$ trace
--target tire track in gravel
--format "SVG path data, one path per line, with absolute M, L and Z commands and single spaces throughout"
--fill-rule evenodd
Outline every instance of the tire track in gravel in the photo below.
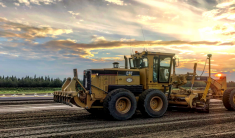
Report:
M 61 136 L 64 137 L 72 136 L 77 137 L 98 137 L 96 136 L 103 137 L 112 137 L 129 136 L 133 135 L 150 133 L 163 131 L 170 130 L 174 129 L 175 130 L 181 129 L 198 127 L 208 125 L 218 124 L 230 122 L 235 122 L 235 115 L 227 117 L 215 117 L 207 119 L 187 119 L 185 118 L 181 120 L 177 120 L 159 121 L 155 122 L 153 118 L 148 119 L 154 121 L 150 123 L 143 123 L 143 121 L 139 120 L 136 123 L 136 119 L 134 122 L 128 121 L 125 123 L 117 121 L 105 122 L 107 121 L 101 122 L 92 122 L 85 124 L 71 124 L 59 125 L 40 127 L 24 128 L 16 130 L 15 129 L 11 130 L 0 130 L 1 134 L 0 135 L 1 136 L 8 134 L 9 137 L 19 136 L 23 136 L 38 137 L 39 135 L 43 137 L 50 137 L 54 135 L 57 137 Z M 116 133 L 119 131 L 120 133 Z
M 75 120 L 73 121 L 77 122 L 77 120 L 88 120 L 92 118 L 92 116 L 87 113 L 86 110 L 82 109 L 83 110 L 75 111 L 77 110 L 73 111 L 67 112 L 69 111 L 63 111 L 63 113 L 62 114 L 60 110 L 59 112 L 56 110 L 49 112 L 49 111 L 45 113 L 41 112 L 36 112 L 32 114 L 30 113 L 25 113 L 23 117 L 18 115 L 16 115 L 9 117 L 5 117 L 0 120 L 0 124 L 3 124 L 0 128 L 9 128 L 12 126 L 20 126 L 23 124 L 26 126 L 32 126 L 32 122 L 34 124 L 39 124 L 48 122 L 48 121 L 52 123 L 58 122 L 58 120 L 65 122 L 67 122 L 71 120 Z M 183 114 L 189 114 L 196 115 L 192 113 L 183 112 Z M 178 112 L 176 113 L 174 113 L 173 116 L 178 114 Z M 139 116 L 141 117 L 141 115 L 139 112 Z M 218 113 L 217 117 L 219 115 Z M 203 114 L 202 116 L 204 116 Z M 31 115 L 28 115 L 29 114 Z
M 234 122 L 225 122 L 227 123 L 208 125 L 202 126 L 191 128 L 187 128 L 175 130 L 169 130 L 145 134 L 141 134 L 132 136 L 129 136 L 129 138 L 138 138 L 157 137 L 172 138 L 172 137 L 176 138 L 180 138 L 185 137 L 183 138 L 189 137 L 193 138 L 206 137 L 224 137 L 228 136 L 231 138 L 235 133 Z
M 79 110 L 79 108 L 64 110 L 56 109 L 44 111 L 22 112 L 18 112 L 13 114 L 9 113 L 0 114 L 0 137 L 14 137 L 18 136 L 25 137 L 93 137 L 124 137 L 135 136 L 140 135 L 148 137 L 152 137 L 157 132 L 163 136 L 174 131 L 176 137 L 178 130 L 185 130 L 185 133 L 190 130 L 197 129 L 201 128 L 201 126 L 209 126 L 222 125 L 223 123 L 227 124 L 235 122 L 235 112 L 231 112 L 226 110 L 223 106 L 221 102 L 216 102 L 210 105 L 210 113 L 196 113 L 177 111 L 167 111 L 164 117 L 160 118 L 145 118 L 137 111 L 131 120 L 123 121 L 118 121 L 106 120 L 105 118 L 92 115 L 88 114 L 85 109 Z M 226 133 L 225 131 L 219 132 L 224 136 L 228 136 L 233 135 L 233 130 L 231 129 Z M 196 133 L 192 136 L 202 137 L 203 135 Z M 207 133 L 206 137 L 212 137 L 214 134 Z
M 154 126 L 157 124 L 165 124 L 174 122 L 178 123 L 193 122 L 197 121 L 200 119 L 200 121 L 203 121 L 214 120 L 210 122 L 214 122 L 216 120 L 222 120 L 226 122 L 228 119 L 234 121 L 235 121 L 235 113 L 231 112 L 229 113 L 231 114 L 226 114 L 227 116 L 229 115 L 229 117 L 224 117 L 224 113 L 218 114 L 206 114 L 202 115 L 198 114 L 194 116 L 190 116 L 180 117 L 180 116 L 172 118 L 167 116 L 162 118 L 157 119 L 151 118 L 143 119 L 145 118 L 134 118 L 133 120 L 123 121 L 122 122 L 118 121 L 108 121 L 90 120 L 90 122 L 85 122 L 85 120 L 79 120 L 82 122 L 78 123 L 73 123 L 71 122 L 67 124 L 61 124 L 46 126 L 41 126 L 20 128 L 2 129 L 0 130 L 1 134 L 11 134 L 8 136 L 13 136 L 18 135 L 25 136 L 30 135 L 28 136 L 33 136 L 38 133 L 47 135 L 47 133 L 58 133 L 71 131 L 72 132 L 68 135 L 75 133 L 73 131 L 79 132 L 90 133 L 90 131 L 82 131 L 84 130 L 88 130 L 92 129 L 93 130 L 98 129 L 97 132 L 102 132 L 101 130 L 105 131 L 110 128 L 119 130 L 119 126 L 121 128 L 124 126 L 129 126 L 128 129 L 134 128 L 138 128 L 141 126 L 145 127 L 146 125 L 150 127 L 150 126 Z M 21 134 L 19 133 L 23 131 L 28 133 Z M 208 118 L 210 119 L 202 119 L 200 118 Z M 83 126 L 79 126 L 79 124 L 81 125 Z M 52 122 L 47 122 L 50 123 Z M 92 131 L 95 132 L 97 131 Z

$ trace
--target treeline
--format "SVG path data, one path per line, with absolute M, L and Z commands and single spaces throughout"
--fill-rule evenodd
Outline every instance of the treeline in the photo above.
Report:
M 66 78 L 65 78 L 62 80 L 58 78 L 55 79 L 51 78 L 48 76 L 42 77 L 44 76 L 37 77 L 35 74 L 34 77 L 30 77 L 28 76 L 20 78 L 18 78 L 15 76 L 0 76 L 0 87 L 61 87 L 66 80 Z M 204 82 L 196 81 L 193 87 L 206 87 L 206 83 Z M 227 87 L 235 87 L 235 82 L 231 81 L 227 82 Z M 184 85 L 181 87 L 191 87 L 192 83 L 189 81 Z M 81 79 L 80 82 L 82 83 Z
M 235 82 L 234 81 L 231 81 L 227 82 L 227 87 L 235 87 Z
M 33 77 L 25 76 L 27 77 L 18 78 L 15 76 L 0 76 L 0 87 L 61 87 L 64 82 L 65 82 L 66 78 L 63 79 L 65 80 L 62 80 L 58 78 L 55 79 L 51 78 L 48 76 L 42 77 L 44 76 L 37 77 L 36 75 Z

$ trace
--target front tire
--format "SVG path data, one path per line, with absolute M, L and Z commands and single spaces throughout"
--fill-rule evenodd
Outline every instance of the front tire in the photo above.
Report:
M 226 109 L 231 110 L 235 110 L 235 89 L 227 89 L 223 94 L 223 103 Z
M 153 117 L 162 117 L 165 113 L 168 107 L 168 101 L 164 93 L 159 90 L 146 90 L 141 94 L 139 99 L 138 106 L 141 112 L 144 116 Z
M 108 94 L 104 100 L 103 104 L 104 110 L 107 115 L 112 117 L 117 120 L 126 120 L 132 117 L 136 110 L 137 104 L 136 99 L 133 93 L 132 93 L 128 90 L 121 88 L 120 89 L 116 89 L 108 93 Z

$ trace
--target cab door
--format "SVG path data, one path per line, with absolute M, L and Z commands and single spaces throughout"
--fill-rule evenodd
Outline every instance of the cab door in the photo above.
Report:
M 152 81 L 150 81 L 150 88 L 155 89 L 162 89 L 162 85 L 168 85 L 169 83 L 171 71 L 172 57 L 172 56 L 159 55 L 155 55 L 153 58 L 152 74 L 148 74 L 153 76 L 150 77 L 152 77 Z
M 158 74 L 159 66 L 159 56 L 154 56 L 153 59 L 153 75 L 152 73 L 153 77 L 152 75 L 153 79 L 153 83 L 157 83 L 158 81 L 158 76 L 159 72 Z
M 161 55 L 160 57 L 159 55 L 159 62 L 158 66 L 159 64 L 158 75 L 158 82 L 161 83 L 169 83 L 171 73 L 172 57 L 170 56 Z

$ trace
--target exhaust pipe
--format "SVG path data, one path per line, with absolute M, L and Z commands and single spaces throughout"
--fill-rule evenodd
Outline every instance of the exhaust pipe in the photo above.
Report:
M 78 76 L 77 69 L 73 69 L 74 77 L 78 78 Z

